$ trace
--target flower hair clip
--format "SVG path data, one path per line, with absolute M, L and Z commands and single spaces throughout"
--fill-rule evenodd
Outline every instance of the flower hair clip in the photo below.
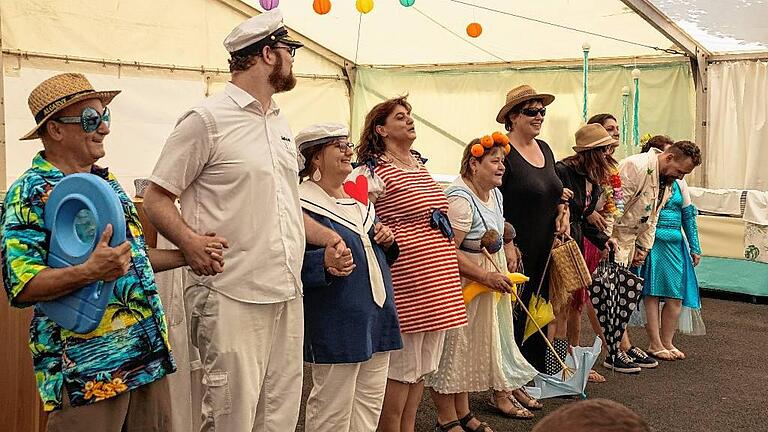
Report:
M 471 155 L 477 158 L 482 157 L 486 151 L 496 146 L 501 146 L 506 156 L 511 152 L 511 147 L 509 139 L 505 134 L 497 131 L 492 133 L 491 135 L 484 135 L 479 139 L 480 143 L 472 145 L 471 150 L 470 148 Z

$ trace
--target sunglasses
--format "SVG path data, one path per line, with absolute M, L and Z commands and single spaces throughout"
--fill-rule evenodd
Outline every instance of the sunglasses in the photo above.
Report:
M 86 133 L 91 133 L 97 130 L 103 122 L 108 127 L 110 123 L 111 117 L 109 109 L 105 106 L 103 113 L 99 114 L 97 110 L 91 107 L 85 107 L 79 116 L 65 116 L 52 119 L 54 121 L 66 124 L 80 124 L 83 129 Z
M 543 118 L 546 114 L 546 107 L 535 109 L 537 108 L 525 108 L 521 110 L 521 113 L 526 116 L 531 117 L 536 117 L 537 114 L 540 114 Z
M 297 48 L 292 46 L 274 46 L 271 48 L 276 49 L 283 49 L 287 51 L 291 57 L 295 57 L 296 52 L 297 50 Z

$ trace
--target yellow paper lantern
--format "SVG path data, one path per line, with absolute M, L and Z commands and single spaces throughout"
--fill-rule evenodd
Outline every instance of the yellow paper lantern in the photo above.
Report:
M 314 0 L 313 3 L 313 8 L 316 13 L 320 15 L 322 15 L 326 14 L 330 11 L 331 7 L 331 3 L 330 0 Z
M 467 26 L 466 31 L 467 33 L 470 37 L 475 38 L 479 37 L 482 32 L 482 27 L 479 23 L 475 22 L 472 22 Z
M 356 9 L 361 13 L 366 14 L 370 12 L 373 8 L 374 6 L 373 0 L 356 0 Z

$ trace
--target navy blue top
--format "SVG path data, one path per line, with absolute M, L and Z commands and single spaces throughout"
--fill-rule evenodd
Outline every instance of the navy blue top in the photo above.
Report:
M 381 269 L 387 297 L 381 309 L 374 302 L 364 247 L 359 235 L 348 228 L 324 216 L 319 215 L 305 209 L 305 213 L 323 225 L 337 232 L 351 250 L 356 267 L 348 277 L 335 277 L 326 272 L 323 259 L 324 248 L 307 244 L 302 271 L 302 280 L 304 287 L 304 360 L 311 363 L 326 364 L 363 362 L 371 358 L 374 353 L 402 349 L 402 343 L 397 313 L 395 309 L 390 266 L 399 256 L 399 248 L 395 241 L 386 252 L 373 241 L 374 231 L 373 226 L 368 233 Z

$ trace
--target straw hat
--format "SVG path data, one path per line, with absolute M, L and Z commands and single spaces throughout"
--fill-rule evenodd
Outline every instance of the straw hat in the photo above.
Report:
M 95 91 L 84 75 L 77 73 L 66 73 L 51 77 L 40 84 L 32 91 L 28 99 L 29 108 L 35 119 L 36 126 L 19 140 L 29 140 L 38 138 L 38 129 L 56 113 L 64 108 L 83 100 L 99 98 L 105 106 L 121 91 Z
M 612 137 L 610 135 L 602 125 L 596 123 L 583 126 L 575 133 L 576 146 L 572 147 L 574 151 L 579 152 L 586 151 L 601 147 L 617 145 L 618 141 Z
M 544 106 L 551 104 L 555 99 L 554 95 L 543 93 L 537 93 L 530 85 L 522 85 L 512 89 L 507 93 L 505 105 L 500 110 L 496 118 L 497 122 L 504 124 L 508 113 L 515 106 L 523 102 L 534 99 L 541 99 Z

